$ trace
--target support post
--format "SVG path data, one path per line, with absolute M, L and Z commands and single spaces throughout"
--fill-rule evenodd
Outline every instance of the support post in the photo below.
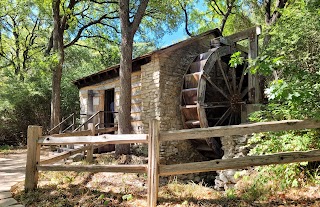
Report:
M 88 163 L 92 163 L 93 161 L 93 145 L 91 144 L 89 144 L 89 148 L 87 150 L 86 160 Z M 92 125 L 90 127 L 92 132 L 92 136 L 95 136 L 95 119 L 92 119 Z
M 160 128 L 159 121 L 157 120 L 152 120 L 149 125 L 149 129 L 148 148 L 148 202 L 148 207 L 156 207 L 157 203 L 158 194 L 159 182 L 159 156 L 160 152 L 159 141 Z
M 251 74 L 249 71 L 248 84 L 249 91 L 248 92 L 249 98 L 249 102 L 253 104 L 257 104 L 261 103 L 261 98 L 262 100 L 261 94 L 260 83 L 258 74 Z M 249 59 L 253 59 L 257 58 L 258 54 L 258 35 L 262 34 L 261 33 L 261 29 L 260 27 L 256 27 L 256 29 L 251 31 L 248 38 L 249 42 L 249 53 L 248 55 Z
M 27 137 L 27 160 L 26 165 L 25 186 L 25 190 L 26 192 L 34 190 L 37 186 L 38 180 L 38 173 L 37 166 L 40 162 L 40 145 L 38 144 L 38 140 L 42 135 L 42 127 L 40 126 L 28 126 Z

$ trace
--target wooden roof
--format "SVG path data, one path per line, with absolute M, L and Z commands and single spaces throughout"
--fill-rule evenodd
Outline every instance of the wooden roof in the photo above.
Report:
M 217 27 L 216 29 L 210 30 L 196 36 L 187 39 L 169 46 L 163 48 L 144 55 L 138 57 L 132 60 L 132 72 L 138 71 L 141 70 L 141 66 L 150 62 L 151 60 L 152 55 L 164 53 L 179 49 L 180 48 L 185 46 L 193 42 L 194 41 L 202 39 L 209 35 L 213 35 L 217 37 L 221 36 L 221 32 Z M 103 70 L 85 77 L 78 79 L 72 82 L 79 88 L 81 88 L 87 86 L 96 84 L 119 76 L 119 71 L 120 65 L 118 64 L 107 68 Z

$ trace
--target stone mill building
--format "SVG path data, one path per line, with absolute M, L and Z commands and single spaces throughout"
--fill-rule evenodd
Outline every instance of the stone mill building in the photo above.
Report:
M 255 104 L 261 102 L 260 87 L 258 78 L 245 72 L 247 67 L 246 62 L 236 67 L 231 67 L 229 62 L 233 53 L 240 50 L 242 59 L 253 58 L 257 55 L 257 36 L 261 33 L 258 26 L 224 38 L 218 29 L 214 29 L 161 49 L 133 59 L 132 80 L 132 98 L 131 119 L 132 133 L 148 133 L 150 119 L 156 119 L 160 121 L 160 130 L 164 131 L 188 128 L 208 127 L 235 124 L 239 124 L 246 121 L 247 113 L 253 110 Z M 119 104 L 119 65 L 115 65 L 94 74 L 79 79 L 73 82 L 80 89 L 81 119 L 82 123 L 98 111 L 117 111 Z M 169 164 L 178 162 L 191 160 L 216 159 L 228 154 L 226 148 L 227 143 L 222 143 L 218 137 L 201 141 L 189 141 L 161 143 L 161 162 Z M 117 113 L 102 113 L 98 120 L 106 127 L 117 123 Z M 249 49 L 242 46 L 236 42 L 249 39 Z M 230 148 L 239 149 L 234 142 Z M 241 143 L 241 139 L 237 143 Z

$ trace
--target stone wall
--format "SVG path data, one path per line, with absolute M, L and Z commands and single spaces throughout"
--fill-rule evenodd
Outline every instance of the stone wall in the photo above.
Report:
M 120 89 L 119 78 L 113 78 L 115 79 L 110 79 L 97 84 L 81 88 L 79 93 L 81 110 L 80 113 L 81 123 L 85 122 L 91 115 L 98 111 L 104 111 L 104 106 L 105 90 L 114 89 L 115 94 L 114 101 L 114 110 L 118 112 L 119 104 L 119 97 Z M 142 106 L 141 95 L 141 72 L 140 71 L 132 73 L 132 96 L 131 117 L 132 129 L 133 133 L 143 133 L 143 125 L 141 117 Z M 115 115 L 115 123 L 117 123 L 117 115 Z M 100 116 L 101 120 L 103 120 L 103 116 Z
M 160 100 L 159 81 L 160 83 L 159 58 L 157 54 L 153 55 L 150 62 L 146 64 L 141 66 L 141 95 L 142 109 L 141 118 L 143 125 L 143 129 L 144 133 L 148 133 L 149 123 L 152 119 L 155 119 L 160 120 L 160 113 L 159 104 Z
M 222 159 L 226 159 L 237 158 L 247 156 L 248 153 L 250 149 L 247 145 L 249 137 L 251 137 L 247 135 L 243 136 L 233 136 L 223 137 L 221 138 L 222 148 L 224 151 L 224 155 Z M 215 189 L 220 190 L 226 190 L 234 187 L 234 186 L 237 182 L 237 181 L 234 176 L 235 174 L 238 170 L 236 169 L 231 169 L 227 170 L 217 171 L 217 175 L 215 181 Z

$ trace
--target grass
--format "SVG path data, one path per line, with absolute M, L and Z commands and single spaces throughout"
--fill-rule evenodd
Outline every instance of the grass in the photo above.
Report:
M 25 193 L 23 189 L 23 183 L 18 184 L 12 189 L 15 199 L 30 207 L 61 206 L 74 206 L 89 207 L 98 206 L 143 207 L 147 206 L 147 176 L 144 174 L 130 173 L 132 174 L 102 172 L 98 173 L 54 172 L 44 172 L 40 174 L 40 181 L 37 191 Z M 211 187 L 202 182 L 196 184 L 191 181 L 184 183 L 180 182 L 175 178 L 167 182 L 161 182 L 159 190 L 158 207 L 181 207 L 185 206 L 196 207 L 213 206 L 211 207 L 236 206 L 250 206 L 254 207 L 259 206 L 263 207 L 274 206 L 320 206 L 320 190 L 319 177 L 315 176 L 311 183 L 305 182 L 297 188 L 291 188 L 284 190 L 278 186 L 277 180 L 271 180 L 264 184 L 255 180 L 259 180 L 256 173 L 251 172 L 242 176 L 235 189 L 230 189 L 224 192 L 216 191 Z M 131 163 L 140 164 L 145 162 L 145 158 L 140 158 L 136 156 L 126 156 L 116 157 L 111 153 L 96 157 L 95 164 L 124 164 Z M 85 162 L 73 163 L 76 164 L 86 164 Z

